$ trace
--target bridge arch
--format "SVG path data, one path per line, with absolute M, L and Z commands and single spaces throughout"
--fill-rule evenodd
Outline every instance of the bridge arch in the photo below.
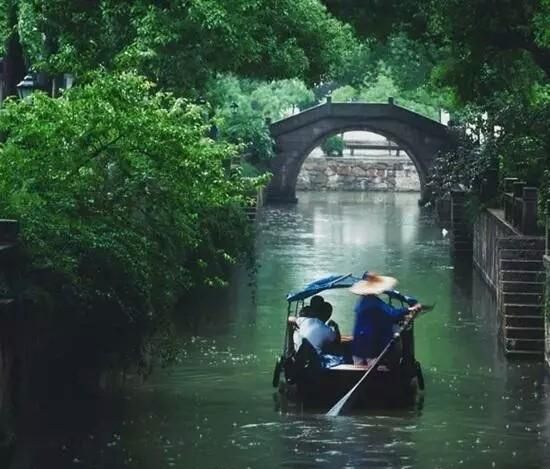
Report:
M 267 190 L 267 200 L 273 202 L 296 202 L 296 183 L 301 166 L 311 151 L 330 135 L 353 130 L 362 130 L 377 133 L 395 142 L 407 152 L 417 169 L 423 196 L 430 171 L 437 152 L 447 143 L 448 137 L 447 127 L 437 122 L 393 104 L 347 103 L 334 103 L 328 102 L 272 124 L 270 128 L 275 144 L 275 156 L 271 163 L 270 168 L 273 175 Z

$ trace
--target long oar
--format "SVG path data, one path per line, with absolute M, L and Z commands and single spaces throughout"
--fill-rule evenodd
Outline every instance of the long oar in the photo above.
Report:
M 368 369 L 358 382 L 352 387 L 348 393 L 341 398 L 327 413 L 326 415 L 331 417 L 338 416 L 344 407 L 351 397 L 369 375 L 376 367 L 381 358 L 384 356 L 391 346 L 395 341 L 396 337 L 398 337 L 403 328 L 398 333 L 397 332 L 380 354 L 379 356 L 374 359 Z M 410 322 L 408 320 L 407 324 Z
M 398 332 L 396 332 L 390 341 L 375 360 L 371 364 L 369 368 L 357 383 L 352 387 L 348 393 L 344 396 L 328 411 L 326 415 L 331 417 L 338 416 L 350 398 L 356 391 L 372 371 L 387 352 L 392 345 L 400 336 L 405 329 L 414 319 L 418 312 L 415 312 L 407 319 L 401 327 Z M 429 311 L 433 309 L 435 305 L 427 305 L 422 307 L 422 311 Z

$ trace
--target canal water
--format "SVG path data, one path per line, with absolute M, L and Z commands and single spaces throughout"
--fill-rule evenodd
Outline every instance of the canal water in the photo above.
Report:
M 451 260 L 448 242 L 429 214 L 418 207 L 416 194 L 348 193 L 303 193 L 297 205 L 265 207 L 258 223 L 255 273 L 237 272 L 228 291 L 208 297 L 205 306 L 196 307 L 192 313 L 196 318 L 190 334 L 188 322 L 180 324 L 183 348 L 178 365 L 157 369 L 145 384 L 132 386 L 120 396 L 102 401 L 58 402 L 66 410 L 53 421 L 38 421 L 24 448 L 18 448 L 18 467 L 42 469 L 91 468 L 112 469 L 130 467 L 138 469 L 177 468 L 492 468 L 550 468 L 550 382 L 542 363 L 505 361 L 499 345 L 494 299 L 465 259 Z M 398 277 L 400 290 L 427 303 L 436 303 L 435 309 L 416 322 L 416 354 L 423 367 L 426 385 L 423 405 L 413 409 L 397 411 L 372 411 L 347 417 L 328 418 L 281 404 L 271 386 L 274 361 L 282 346 L 286 294 L 328 273 L 361 273 L 366 269 Z M 354 296 L 341 289 L 324 295 L 334 306 L 334 316 L 344 333 L 352 328 Z

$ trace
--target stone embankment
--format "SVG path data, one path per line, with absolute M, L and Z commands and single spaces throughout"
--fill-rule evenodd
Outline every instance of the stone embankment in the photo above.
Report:
M 545 240 L 538 232 L 536 220 L 536 189 L 520 187 L 512 193 L 504 193 L 504 209 L 493 208 L 485 209 L 478 215 L 473 227 L 473 263 L 489 286 L 495 292 L 505 354 L 509 356 L 522 357 L 543 357 L 545 346 L 544 306 L 544 288 L 546 277 L 543 261 L 545 250 Z M 460 194 L 452 192 L 451 199 Z
M 418 174 L 414 165 L 409 158 L 394 157 L 328 157 L 308 158 L 304 163 L 298 177 L 297 190 L 327 190 L 362 191 L 368 190 L 377 191 L 419 191 L 420 187 Z

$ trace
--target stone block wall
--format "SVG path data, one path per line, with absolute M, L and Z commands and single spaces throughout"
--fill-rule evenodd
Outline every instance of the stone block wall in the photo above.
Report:
M 516 357 L 540 357 L 544 354 L 545 344 L 544 292 L 546 281 L 545 269 L 543 265 L 544 245 L 544 238 L 523 235 L 505 221 L 503 210 L 488 209 L 479 214 L 473 228 L 474 240 L 473 261 L 483 278 L 496 294 L 498 320 L 500 322 L 505 355 Z
M 478 215 L 473 228 L 473 261 L 474 265 L 481 273 L 484 279 L 494 291 L 497 287 L 499 271 L 499 262 L 497 244 L 499 238 L 507 238 L 520 235 L 513 227 L 504 221 L 504 215 L 503 210 L 489 209 L 483 211 Z
M 409 158 L 389 157 L 382 158 L 376 157 L 361 158 L 355 157 L 324 157 L 314 158 L 310 157 L 304 162 L 298 177 L 297 190 L 308 190 L 379 191 L 420 191 L 420 186 L 418 174 L 414 165 Z

